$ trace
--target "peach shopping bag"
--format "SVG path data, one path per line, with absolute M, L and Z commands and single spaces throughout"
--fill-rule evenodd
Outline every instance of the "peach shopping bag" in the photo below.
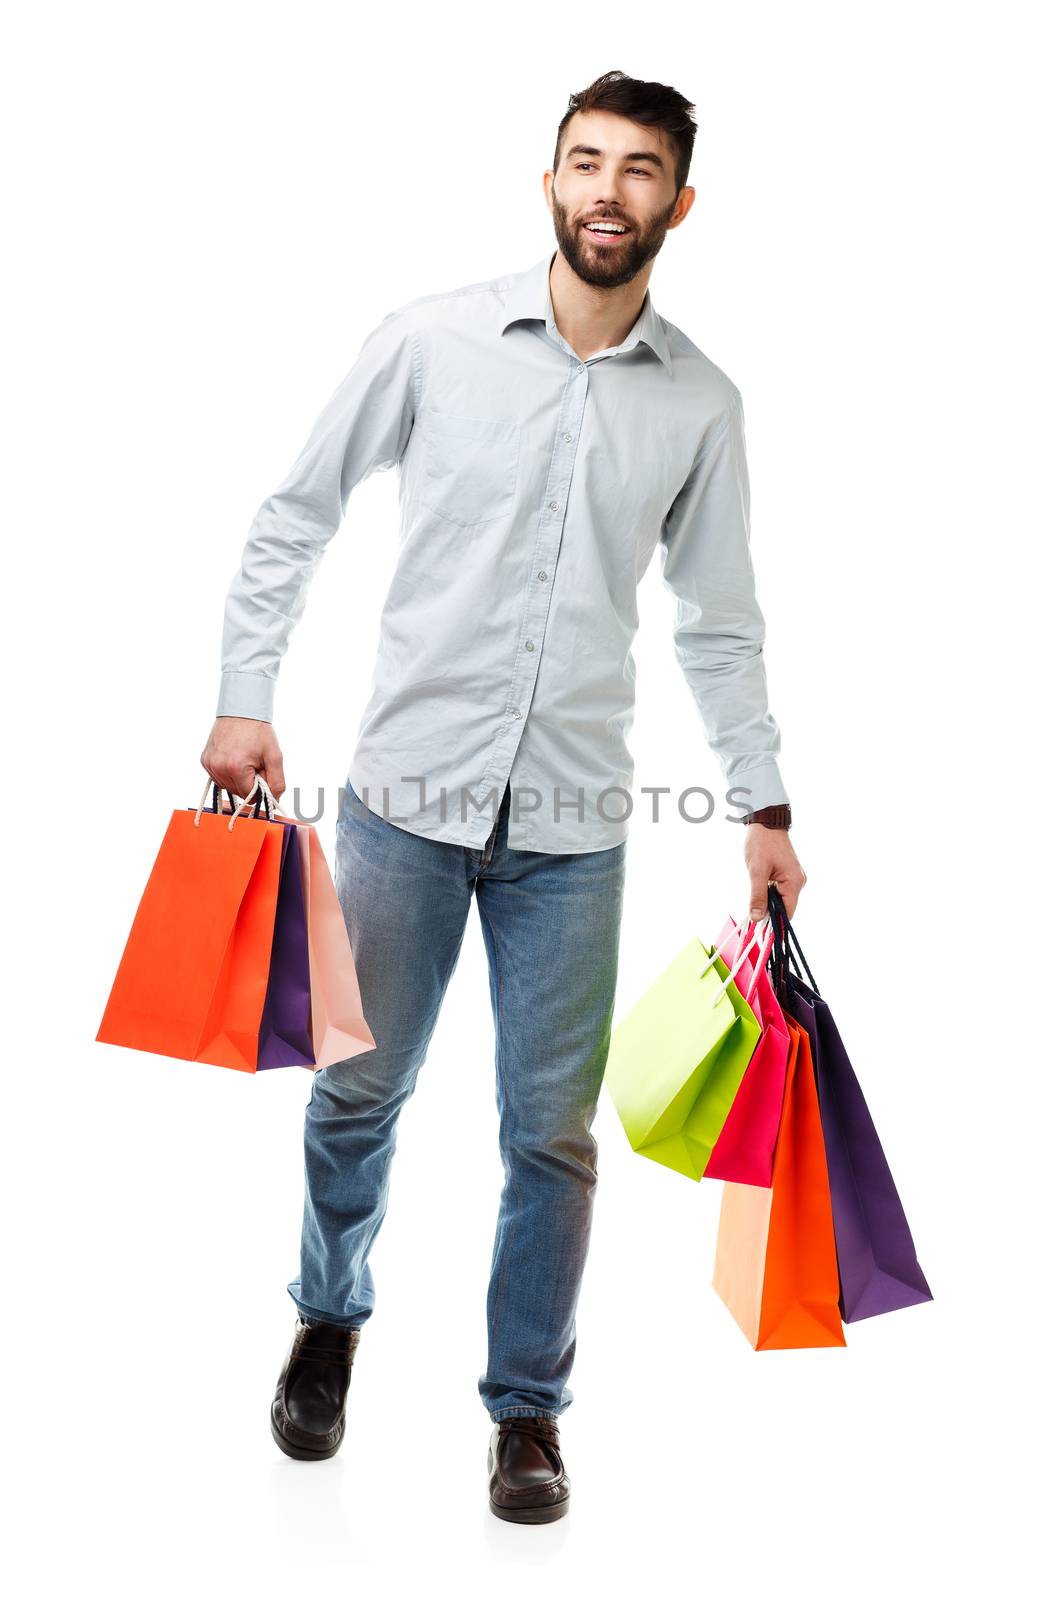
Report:
M 374 1048 L 377 1044 L 364 1017 L 359 985 L 349 938 L 337 892 L 316 830 L 312 825 L 297 824 L 301 838 L 301 858 L 303 866 L 310 958 L 312 1035 L 316 1070 Z
M 784 1012 L 791 1043 L 771 1189 L 727 1182 L 722 1195 L 713 1285 L 755 1350 L 845 1346 L 839 1306 L 839 1281 L 826 1158 L 808 1035 Z

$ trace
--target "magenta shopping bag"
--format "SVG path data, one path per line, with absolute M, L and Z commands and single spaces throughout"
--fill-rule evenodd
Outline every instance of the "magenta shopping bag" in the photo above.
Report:
M 772 1182 L 773 1160 L 781 1117 L 791 1040 L 765 964 L 774 938 L 772 927 L 766 923 L 761 943 L 757 929 L 750 922 L 742 929 L 729 917 L 715 947 L 734 974 L 733 981 L 750 1006 L 762 1031 L 728 1115 L 704 1171 L 705 1177 L 768 1188 Z

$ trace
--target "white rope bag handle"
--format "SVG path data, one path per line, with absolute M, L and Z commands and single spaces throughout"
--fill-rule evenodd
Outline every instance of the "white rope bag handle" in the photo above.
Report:
M 774 933 L 770 919 L 765 917 L 757 926 L 755 934 L 732 967 L 713 1001 L 713 1008 L 720 1003 L 727 987 L 734 979 L 739 969 L 757 947 L 760 952 L 748 986 L 748 998 L 755 994 L 766 962 L 773 947 Z
M 269 786 L 260 774 L 256 774 L 253 785 L 248 795 L 237 803 L 228 823 L 228 832 L 232 831 L 236 820 L 250 805 L 255 803 L 259 791 L 260 798 L 265 798 L 272 814 L 276 811 L 281 811 L 283 817 L 287 815 L 282 809 Z M 205 807 L 210 788 L 215 781 L 208 777 L 195 817 L 195 827 L 199 826 L 202 813 Z M 233 801 L 238 798 L 235 792 L 228 790 L 229 796 Z
M 715 954 L 711 956 L 703 969 L 698 975 L 699 980 L 703 979 L 714 966 L 715 960 L 738 935 L 742 940 L 750 929 L 753 920 L 749 914 L 742 924 L 736 924 L 715 949 Z M 730 958 L 726 958 L 728 965 Z

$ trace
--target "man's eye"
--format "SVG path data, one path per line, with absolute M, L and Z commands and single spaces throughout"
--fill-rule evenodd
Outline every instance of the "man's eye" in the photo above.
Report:
M 580 162 L 575 164 L 575 170 L 581 170 L 592 166 L 592 162 Z M 651 175 L 647 169 L 633 168 L 629 170 L 643 176 L 649 176 Z

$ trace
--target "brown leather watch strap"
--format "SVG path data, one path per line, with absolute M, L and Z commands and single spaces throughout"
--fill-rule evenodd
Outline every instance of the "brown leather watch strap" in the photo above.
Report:
M 781 803 L 759 809 L 744 816 L 743 820 L 745 824 L 758 823 L 770 828 L 788 830 L 791 826 L 791 807 L 789 803 Z

